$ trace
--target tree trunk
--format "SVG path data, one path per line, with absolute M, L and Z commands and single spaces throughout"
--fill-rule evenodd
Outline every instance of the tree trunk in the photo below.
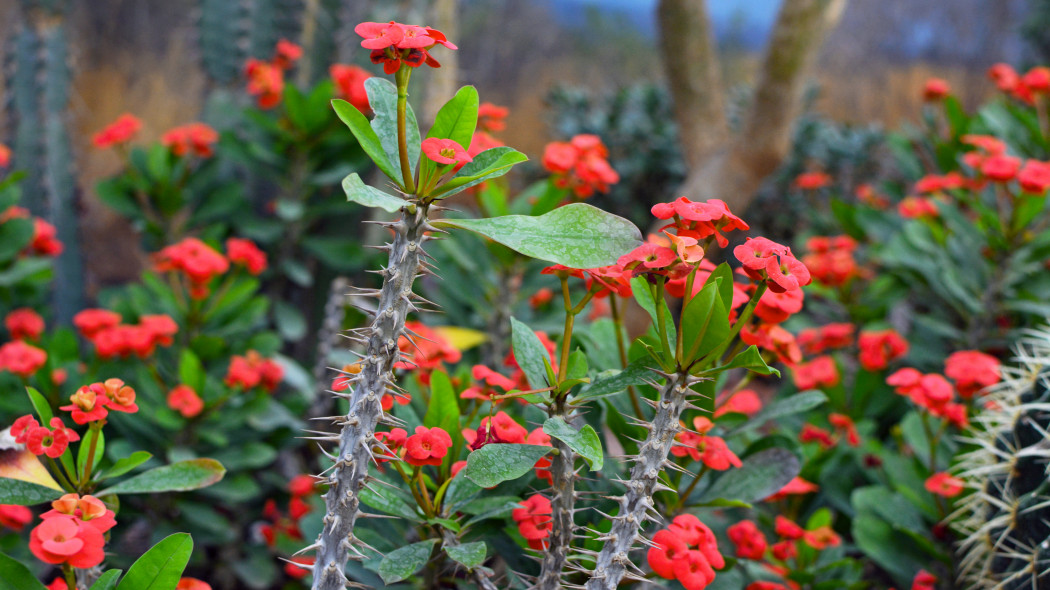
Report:
M 744 213 L 764 179 L 778 167 L 789 151 L 793 122 L 800 114 L 806 74 L 826 35 L 839 22 L 847 0 L 784 0 L 769 43 L 756 87 L 753 102 L 744 117 L 741 133 L 719 152 L 710 152 L 699 164 L 690 163 L 688 153 L 704 141 L 684 134 L 705 134 L 709 131 L 702 123 L 710 120 L 711 115 L 694 112 L 690 115 L 696 122 L 691 125 L 681 125 L 683 150 L 690 165 L 690 172 L 682 192 L 693 200 L 720 198 L 739 214 Z M 696 81 L 708 69 L 717 68 L 717 57 L 712 51 L 706 60 L 715 64 L 695 65 L 687 75 Z M 679 98 L 682 83 L 671 83 L 674 102 L 696 100 L 689 97 Z M 706 92 L 718 94 L 717 102 L 721 103 L 722 87 L 710 86 Z M 689 0 L 663 0 L 661 4 L 685 4 Z M 666 48 L 684 44 L 669 39 L 664 42 Z M 676 27 L 665 28 L 664 34 L 675 33 Z M 721 131 L 717 127 L 711 132 L 716 138 Z

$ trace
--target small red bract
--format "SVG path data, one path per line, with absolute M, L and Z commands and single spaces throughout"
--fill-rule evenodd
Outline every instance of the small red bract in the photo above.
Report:
M 434 465 L 439 467 L 452 444 L 451 436 L 443 429 L 436 427 L 429 429 L 423 426 L 417 426 L 413 434 L 406 439 L 404 447 L 406 451 L 403 459 L 411 465 L 416 466 Z

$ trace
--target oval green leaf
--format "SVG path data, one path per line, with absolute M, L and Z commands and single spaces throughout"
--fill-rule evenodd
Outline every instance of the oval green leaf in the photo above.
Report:
M 701 497 L 701 502 L 708 502 L 717 498 L 723 498 L 751 503 L 761 500 L 777 492 L 799 474 L 801 468 L 798 456 L 786 449 L 774 447 L 759 452 L 746 458 L 741 467 L 725 472 Z
M 118 460 L 108 469 L 101 475 L 101 479 L 106 479 L 119 476 L 129 472 L 150 459 L 152 455 L 145 451 L 137 451 L 128 456 Z
M 59 490 L 16 479 L 0 478 L 0 504 L 30 506 L 50 502 L 60 497 L 64 492 Z
M 367 117 L 345 100 L 335 99 L 331 104 L 337 115 L 352 132 L 363 150 L 383 173 L 401 187 L 402 177 L 394 162 L 390 161 L 378 136 L 371 126 Z
M 357 173 L 352 173 L 342 180 L 342 186 L 348 200 L 369 207 L 380 208 L 392 213 L 398 211 L 406 204 L 405 200 L 386 193 L 364 183 Z
M 535 464 L 537 460 L 549 453 L 552 449 L 546 446 L 521 444 L 497 444 L 486 445 L 468 455 L 467 466 L 464 470 L 464 476 L 479 486 L 486 488 L 494 486 L 504 481 L 516 479 L 530 471 Z
M 530 386 L 534 389 L 543 389 L 554 384 L 548 382 L 544 359 L 549 359 L 548 352 L 532 329 L 523 323 L 511 317 L 512 335 L 512 348 L 515 360 L 525 374 Z
M 480 541 L 451 546 L 446 545 L 444 549 L 450 558 L 470 570 L 479 566 L 484 562 L 487 550 L 486 545 L 484 541 Z
M 96 495 L 119 494 L 154 493 L 176 491 L 187 491 L 203 488 L 214 484 L 222 479 L 227 470 L 215 459 L 200 458 L 181 461 L 147 471 L 101 491 Z
M 581 430 L 577 431 L 560 417 L 552 417 L 543 423 L 543 432 L 563 442 L 587 461 L 593 471 L 599 471 L 603 468 L 604 458 L 599 437 L 594 429 L 589 424 L 585 424 Z
M 365 81 L 365 87 L 371 107 L 375 115 L 370 123 L 386 155 L 387 160 L 392 163 L 397 172 L 392 178 L 400 185 L 402 179 L 398 141 L 397 118 L 397 87 L 387 79 L 373 76 Z M 416 165 L 420 156 L 421 138 L 416 117 L 409 103 L 406 114 L 406 133 L 408 156 L 411 173 L 415 174 Z
M 467 164 L 452 178 L 447 182 L 437 187 L 433 193 L 436 198 L 446 198 L 470 188 L 487 180 L 500 177 L 508 173 L 514 165 L 528 160 L 527 156 L 509 147 L 501 146 L 483 151 L 473 158 L 472 162 Z
M 117 587 L 118 590 L 173 590 L 178 583 L 191 555 L 193 542 L 189 534 L 183 533 L 176 533 L 165 538 L 140 557 L 129 569 L 126 575 Z
M 628 220 L 584 203 L 574 203 L 557 209 L 538 217 L 514 215 L 483 219 L 446 219 L 439 221 L 441 225 L 463 228 L 478 233 L 527 256 L 579 269 L 594 268 L 614 264 L 622 256 L 642 243 L 640 230 Z
M 0 552 L 0 590 L 47 590 L 45 586 L 39 582 L 26 566 L 20 562 Z
M 432 551 L 437 539 L 431 539 L 403 547 L 391 552 L 385 556 L 379 564 L 377 572 L 386 584 L 391 584 L 408 578 L 426 564 Z

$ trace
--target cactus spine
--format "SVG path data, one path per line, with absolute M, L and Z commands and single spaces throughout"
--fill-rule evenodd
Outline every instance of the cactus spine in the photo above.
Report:
M 643 523 L 654 516 L 650 515 L 654 505 L 652 496 L 657 491 L 668 488 L 659 483 L 659 475 L 663 467 L 670 465 L 667 460 L 668 454 L 681 427 L 679 421 L 681 414 L 689 405 L 687 401 L 691 385 L 701 380 L 682 372 L 665 375 L 667 380 L 654 403 L 656 411 L 653 421 L 648 424 L 649 434 L 639 449 L 629 480 L 621 481 L 628 489 L 618 500 L 619 512 L 612 520 L 612 527 L 609 533 L 598 539 L 606 542 L 598 556 L 591 576 L 585 586 L 589 590 L 614 590 L 623 578 L 644 581 L 640 571 L 634 572 L 628 570 L 634 567 L 629 557 Z
M 322 532 L 312 548 L 317 551 L 314 569 L 314 590 L 342 590 L 348 583 L 343 570 L 351 552 L 361 556 L 354 547 L 353 528 L 359 512 L 359 492 L 368 482 L 368 463 L 373 459 L 374 447 L 384 447 L 375 437 L 376 426 L 382 421 L 393 422 L 393 417 L 385 416 L 381 406 L 381 398 L 388 389 L 393 387 L 392 367 L 401 357 L 397 341 L 404 334 L 406 314 L 415 307 L 410 300 L 413 296 L 412 287 L 415 278 L 424 267 L 422 245 L 428 238 L 424 232 L 434 229 L 426 221 L 427 207 L 409 204 L 398 222 L 387 224 L 394 232 L 394 239 L 389 245 L 389 266 L 381 272 L 384 279 L 382 288 L 373 294 L 379 298 L 372 324 L 357 333 L 367 344 L 366 355 L 361 361 L 362 369 L 354 378 L 350 392 L 339 396 L 349 398 L 350 406 L 347 416 L 336 419 L 341 426 L 340 435 L 322 438 L 339 442 L 339 448 L 333 468 L 326 477 L 330 487 L 325 496 L 327 514 Z
M 975 428 L 967 442 L 978 446 L 960 459 L 961 476 L 973 492 L 965 497 L 952 519 L 956 527 L 965 537 L 959 547 L 961 559 L 960 575 L 967 588 L 1009 590 L 1044 588 L 1050 586 L 1050 480 L 1047 475 L 1050 464 L 1050 327 L 1027 334 L 1016 346 L 1016 367 L 1003 366 L 1003 381 L 989 392 L 985 399 L 991 403 L 975 420 Z
M 548 537 L 549 545 L 542 560 L 541 573 L 536 584 L 537 590 L 555 590 L 561 587 L 561 580 L 574 534 L 575 474 L 574 466 L 576 455 L 569 446 L 560 440 L 552 438 L 551 445 L 559 452 L 552 457 L 550 469 L 552 480 L 553 497 L 551 501 L 552 517 L 552 528 Z

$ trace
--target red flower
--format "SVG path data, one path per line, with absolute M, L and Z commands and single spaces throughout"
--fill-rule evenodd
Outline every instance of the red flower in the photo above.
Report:
M 700 551 L 711 566 L 719 569 L 725 566 L 725 562 L 717 546 L 717 539 L 711 529 L 704 524 L 694 515 L 686 513 L 676 516 L 668 527 L 668 530 L 681 537 L 689 547 L 696 547 Z
M 790 559 L 797 556 L 797 547 L 795 542 L 791 540 L 783 540 L 771 546 L 771 552 L 776 559 L 783 561 Z
M 473 159 L 461 145 L 455 141 L 450 139 L 428 138 L 422 141 L 421 148 L 423 154 L 436 163 L 443 165 L 451 165 L 469 162 Z
M 727 470 L 731 467 L 735 467 L 739 468 L 742 464 L 740 460 L 728 447 L 723 438 L 712 436 L 704 436 L 700 445 L 701 449 L 700 460 L 708 467 L 717 471 L 722 471 Z
M 191 418 L 200 414 L 204 407 L 204 402 L 192 388 L 186 385 L 178 385 L 167 394 L 167 403 L 169 408 L 178 412 L 185 418 Z
M 5 317 L 4 324 L 13 340 L 25 339 L 38 340 L 45 328 L 45 324 L 43 318 L 34 310 L 30 308 L 20 308 L 12 311 Z
M 744 590 L 788 590 L 788 588 L 782 584 L 768 581 L 757 581 L 749 584 Z
M 402 62 L 410 67 L 418 67 L 425 63 L 433 67 L 440 67 L 439 63 L 426 51 L 437 43 L 451 49 L 458 49 L 455 45 L 449 42 L 443 33 L 432 28 L 401 24 L 392 21 L 388 23 L 363 22 L 355 27 L 355 32 L 364 38 L 363 47 L 372 49 L 371 60 L 375 63 L 383 63 L 385 73 L 394 74 L 401 66 Z
M 70 398 L 72 404 L 58 408 L 72 413 L 72 420 L 77 424 L 82 424 L 105 419 L 108 415 L 107 406 L 111 405 L 110 401 L 101 385 L 96 383 L 88 386 L 83 386 L 74 394 Z
M 745 327 L 740 331 L 740 338 L 745 344 L 754 345 L 760 348 L 774 352 L 780 361 L 789 365 L 797 363 L 802 359 L 801 351 L 793 335 L 779 325 L 761 324 L 757 328 Z
M 46 586 L 47 590 L 68 590 L 68 586 L 64 580 L 60 577 L 56 577 L 51 583 Z
M 24 444 L 29 432 L 40 425 L 32 415 L 25 415 L 16 419 L 10 428 L 10 433 L 17 444 Z
M 285 39 L 281 39 L 276 44 L 274 57 L 272 62 L 274 66 L 284 70 L 290 69 L 295 61 L 299 60 L 303 54 L 303 50 L 300 46 Z
M 134 389 L 126 385 L 121 379 L 111 378 L 100 384 L 97 383 L 90 386 L 97 391 L 100 386 L 110 402 L 107 407 L 110 411 L 117 411 L 127 413 L 134 413 L 138 411 L 138 407 L 135 401 L 136 395 Z
M 859 446 L 861 441 L 854 422 L 849 416 L 837 413 L 833 413 L 829 415 L 829 422 L 837 429 L 842 430 L 845 434 L 849 445 L 854 447 Z
M 131 114 L 126 113 L 121 115 L 112 123 L 94 135 L 92 141 L 95 147 L 102 149 L 126 143 L 132 139 L 138 132 L 141 128 L 142 124 L 140 120 Z
M 943 99 L 950 95 L 951 91 L 950 85 L 946 80 L 938 78 L 929 78 L 924 85 L 923 96 L 924 101 L 929 102 L 938 101 Z
M 534 494 L 527 499 L 518 503 L 520 507 L 513 510 L 511 516 L 518 526 L 519 532 L 526 540 L 531 548 L 537 550 L 545 550 L 549 544 L 547 540 L 553 525 L 551 518 L 552 513 L 550 500 L 541 494 Z
M 683 586 L 687 590 L 702 590 L 715 579 L 716 573 L 700 551 L 691 550 L 675 559 L 672 565 L 675 577 Z
M 801 363 L 792 367 L 792 373 L 795 384 L 800 390 L 804 390 L 820 388 L 830 388 L 836 386 L 840 381 L 840 376 L 837 365 L 831 356 L 825 355 L 817 357 L 806 363 Z
M 59 515 L 44 520 L 31 532 L 30 543 L 30 550 L 38 559 L 51 564 L 62 564 L 67 563 L 76 568 L 83 569 L 99 565 L 104 559 L 104 548 L 105 541 L 102 533 L 96 528 L 71 516 Z
M 315 562 L 315 558 L 311 556 L 292 556 L 285 565 L 284 570 L 285 574 L 295 579 L 302 579 L 311 574 L 313 566 Z
M 1001 381 L 1000 366 L 999 360 L 992 356 L 975 350 L 954 352 L 945 361 L 945 375 L 954 381 L 960 397 L 968 400 L 981 390 Z
M 506 107 L 499 106 L 486 102 L 480 104 L 478 111 L 478 121 L 477 126 L 480 131 L 490 133 L 503 131 L 506 126 L 505 120 L 509 113 L 509 109 Z
M 935 590 L 935 586 L 938 581 L 937 577 L 923 569 L 918 572 L 914 578 L 913 581 L 911 590 Z
M 17 505 L 4 505 L 0 504 L 0 526 L 6 527 L 16 531 L 21 531 L 26 525 L 32 521 L 33 515 L 28 507 Z
M 913 196 L 909 196 L 902 200 L 898 204 L 898 214 L 902 217 L 906 219 L 933 218 L 939 216 L 939 211 L 936 205 L 931 199 Z
M 766 280 L 770 290 L 778 293 L 799 289 L 812 281 L 807 267 L 792 255 L 790 249 L 760 236 L 759 238 L 748 238 L 746 242 L 734 248 L 734 254 L 743 265 L 743 269 L 753 280 L 760 281 Z
M 650 270 L 659 271 L 668 269 L 677 259 L 677 255 L 674 250 L 651 242 L 646 242 L 637 247 L 629 253 L 625 254 L 618 259 L 618 264 L 626 270 L 634 269 L 639 266 L 645 267 L 641 270 Z
M 878 371 L 886 368 L 890 362 L 904 356 L 907 352 L 909 347 L 908 342 L 892 329 L 878 331 L 861 331 L 858 340 L 858 345 L 860 349 L 859 360 L 862 367 L 868 371 Z
M 755 308 L 754 314 L 760 319 L 767 323 L 774 324 L 784 322 L 792 315 L 802 310 L 804 299 L 804 294 L 800 288 L 792 291 L 778 292 L 770 290 L 763 294 Z
M 294 496 L 308 496 L 313 494 L 319 481 L 315 476 L 300 474 L 292 478 L 288 485 L 289 492 Z
M 715 410 L 713 417 L 716 418 L 728 413 L 737 413 L 752 416 L 762 409 L 762 402 L 755 391 L 748 389 L 744 389 L 734 394 Z
M 853 278 L 862 275 L 853 254 L 857 247 L 856 241 L 849 237 L 843 235 L 831 237 L 819 236 L 811 238 L 807 241 L 807 248 L 811 253 L 803 258 L 803 262 L 814 278 L 821 283 L 831 286 L 839 286 L 845 284 Z
M 224 381 L 227 386 L 249 389 L 259 386 L 271 393 L 275 389 L 283 378 L 283 368 L 273 360 L 263 358 L 257 351 L 249 350 L 245 356 L 235 355 L 233 356 Z
M 400 428 L 395 428 L 388 432 L 379 432 L 375 434 L 376 439 L 383 445 L 375 447 L 377 461 L 381 463 L 389 460 L 393 457 L 399 455 L 399 450 L 403 447 L 408 437 L 407 431 Z M 383 457 L 383 455 L 389 455 L 389 457 Z
M 213 155 L 213 145 L 219 140 L 219 134 L 211 127 L 203 123 L 197 122 L 169 129 L 161 138 L 161 143 L 169 148 L 177 158 L 191 153 L 202 158 L 207 158 Z
M 803 443 L 810 442 L 818 442 L 822 448 L 827 449 L 834 446 L 835 442 L 829 431 L 808 423 L 802 426 L 799 435 L 799 441 Z
M 428 428 L 421 426 L 417 426 L 413 435 L 409 436 L 405 443 L 406 454 L 404 460 L 413 466 L 435 465 L 439 466 L 452 444 L 449 434 L 441 428 Z
M 250 239 L 230 238 L 226 242 L 226 254 L 229 261 L 235 264 L 243 265 L 251 275 L 258 275 L 267 268 L 267 255 L 254 244 Z
M 108 509 L 104 503 L 96 497 L 89 495 L 80 496 L 75 493 L 69 493 L 52 502 L 52 509 L 40 515 L 42 519 L 65 516 L 74 516 L 79 522 L 87 523 L 101 533 L 105 533 L 116 526 L 115 514 L 113 510 Z
M 281 102 L 284 86 L 283 70 L 276 65 L 252 58 L 245 63 L 245 74 L 248 79 L 247 91 L 250 95 L 255 96 L 258 107 L 262 109 L 271 109 Z
M 682 536 L 675 531 L 663 529 L 656 532 L 652 539 L 652 545 L 647 554 L 647 560 L 654 573 L 662 578 L 671 579 L 675 578 L 673 567 L 673 561 L 689 551 L 688 545 Z
M 987 73 L 989 78 L 995 83 L 1002 92 L 1013 92 L 1019 83 L 1021 78 L 1014 69 L 1009 65 L 1004 63 L 997 63 L 990 67 Z
M 208 284 L 214 277 L 226 273 L 229 269 L 229 261 L 221 254 L 197 238 L 187 238 L 177 243 L 166 247 L 154 255 L 154 267 L 157 272 L 167 272 L 176 271 L 185 275 L 190 281 L 190 295 L 195 299 L 202 299 L 208 295 Z
M 1016 177 L 1021 167 L 1021 162 L 1020 158 L 1004 155 L 992 155 L 985 159 L 980 166 L 980 170 L 981 174 L 991 180 L 999 182 L 1008 182 Z
M 46 363 L 47 353 L 43 350 L 28 344 L 21 340 L 15 341 L 6 343 L 0 346 L 0 370 L 5 370 L 24 378 L 30 377 Z
M 824 526 L 804 532 L 803 541 L 809 546 L 817 550 L 822 550 L 830 546 L 837 546 L 841 544 L 841 538 L 828 526 Z
M 98 333 L 105 329 L 117 326 L 121 321 L 121 315 L 105 309 L 87 309 L 76 314 L 73 318 L 73 324 L 79 331 L 83 337 L 90 340 Z
M 400 369 L 417 369 L 428 371 L 438 368 L 443 362 L 456 363 L 461 360 L 462 355 L 445 336 L 418 321 L 406 321 L 405 326 L 405 332 L 412 335 L 412 342 L 403 334 L 398 341 L 399 348 L 409 360 L 403 360 L 395 363 L 394 367 Z
M 570 189 L 577 198 L 586 198 L 597 192 L 607 193 L 610 186 L 619 182 L 620 178 L 617 172 L 608 163 L 608 150 L 597 135 L 582 134 L 574 137 L 568 142 L 552 142 L 545 147 L 542 163 L 545 169 L 552 173 L 555 186 Z
M 712 199 L 701 202 L 694 202 L 683 196 L 670 203 L 660 203 L 652 207 L 652 214 L 659 219 L 670 219 L 675 216 L 680 235 L 684 231 L 695 232 L 695 237 L 701 239 L 714 236 L 718 244 L 723 248 L 728 245 L 728 240 L 721 232 L 750 229 L 748 224 L 732 213 L 724 201 L 717 199 Z
M 787 484 L 776 493 L 766 499 L 768 501 L 776 501 L 784 499 L 789 495 L 802 495 L 815 492 L 819 490 L 819 486 L 796 476 Z
M 784 539 L 795 540 L 802 538 L 806 531 L 799 525 L 793 521 L 781 515 L 777 515 L 775 521 L 775 532 Z
M 0 168 L 6 168 L 10 165 L 11 157 L 12 153 L 10 148 L 4 144 L 0 144 Z
M 182 577 L 179 581 L 175 589 L 176 590 L 212 590 L 212 587 L 207 583 L 199 579 L 188 577 Z
M 365 22 L 358 24 L 353 31 L 365 39 L 361 42 L 361 46 L 368 49 L 383 49 L 400 44 L 404 38 L 405 34 L 405 26 L 393 21 L 387 23 Z
M 519 424 L 504 411 L 498 411 L 492 418 L 486 417 L 481 420 L 481 426 L 488 428 L 497 435 L 502 442 L 507 443 L 521 444 L 525 443 L 528 433 L 527 429 Z
M 959 495 L 963 490 L 965 485 L 964 481 L 945 472 L 940 472 L 932 475 L 925 481 L 925 488 L 930 492 L 934 494 L 950 498 Z
M 178 325 L 170 316 L 163 314 L 156 315 L 144 315 L 139 318 L 139 328 L 143 333 L 147 334 L 152 344 L 156 345 L 167 346 L 172 345 L 174 341 L 173 337 L 178 331 Z
M 797 339 L 800 346 L 807 354 L 820 354 L 826 351 L 836 349 L 848 347 L 853 343 L 855 327 L 850 323 L 831 323 L 818 328 L 805 329 L 800 332 Z
M 801 174 L 794 179 L 793 184 L 796 188 L 804 190 L 816 190 L 827 186 L 831 184 L 832 180 L 831 176 L 822 172 L 809 172 Z
M 354 65 L 334 64 L 328 70 L 335 85 L 338 95 L 367 116 L 372 112 L 365 87 L 365 81 L 372 76 L 364 69 Z
M 545 287 L 540 289 L 529 298 L 530 307 L 534 309 L 541 307 L 551 302 L 553 298 L 553 291 L 549 288 Z
M 736 553 L 739 558 L 744 559 L 762 560 L 767 548 L 767 542 L 765 536 L 751 520 L 745 520 L 730 526 L 727 530 L 727 535 L 736 548 Z

